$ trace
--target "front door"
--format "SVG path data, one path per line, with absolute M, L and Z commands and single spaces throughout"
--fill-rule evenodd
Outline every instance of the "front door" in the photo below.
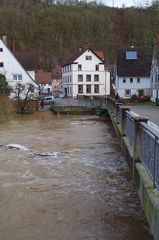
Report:
M 67 88 L 64 89 L 65 95 L 66 97 L 67 95 Z

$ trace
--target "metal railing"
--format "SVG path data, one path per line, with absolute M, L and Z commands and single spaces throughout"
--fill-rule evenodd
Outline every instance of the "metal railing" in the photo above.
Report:
M 140 123 L 140 127 L 141 133 L 140 137 L 141 147 L 140 159 L 144 165 L 153 181 L 155 187 L 159 189 L 159 130 L 158 130 L 153 127 L 149 125 L 144 123 Z
M 123 130 L 124 134 L 128 139 L 133 149 L 133 158 L 135 162 L 138 159 L 142 162 L 151 178 L 153 182 L 154 188 L 157 188 L 159 191 L 159 128 L 156 127 L 149 123 L 147 123 L 148 119 L 141 116 L 131 111 L 127 111 L 127 108 L 124 109 L 124 107 L 120 105 L 118 111 L 116 111 L 116 118 L 118 118 L 119 122 L 119 127 Z M 115 107 L 114 98 L 112 101 L 111 97 L 107 102 L 107 108 L 113 112 L 115 111 Z M 114 110 L 111 109 L 114 108 Z

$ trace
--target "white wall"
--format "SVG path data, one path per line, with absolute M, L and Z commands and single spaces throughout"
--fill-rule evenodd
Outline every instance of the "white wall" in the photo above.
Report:
M 115 91 L 118 92 L 119 96 L 122 98 L 130 98 L 125 96 L 125 90 L 131 90 L 131 96 L 135 94 L 138 95 L 138 90 L 140 90 L 144 89 L 145 91 L 145 95 L 148 95 L 149 93 L 150 87 L 151 89 L 151 84 L 150 77 L 138 77 L 140 78 L 140 82 L 138 84 L 137 79 L 137 77 L 120 77 L 116 76 L 115 87 Z M 131 84 L 130 79 L 131 78 L 133 78 L 133 82 Z M 123 79 L 126 79 L 126 81 L 124 84 Z
M 27 72 L 35 82 L 35 71 L 31 70 L 33 71 L 27 71 Z
M 0 73 L 5 75 L 5 76 L 7 80 L 9 85 L 13 88 L 15 87 L 17 83 L 21 83 L 23 85 L 27 84 L 31 84 L 36 88 L 38 88 L 38 84 L 36 84 L 30 76 L 24 69 L 18 61 L 11 52 L 6 46 L 3 42 L 4 41 L 0 40 L 0 48 L 4 49 L 2 50 L 4 51 L 0 52 L 0 62 L 3 62 L 4 64 L 4 66 L 2 67 L 0 67 Z M 14 73 L 16 75 L 22 75 L 22 80 L 14 80 L 13 77 Z
M 63 67 L 63 88 L 72 88 L 71 94 L 69 90 L 69 92 L 68 96 L 75 97 L 77 97 L 77 95 L 83 95 L 92 96 L 90 95 L 97 96 L 102 96 L 109 95 L 110 93 L 110 73 L 107 71 L 105 71 L 103 62 L 90 51 L 88 49 L 87 51 L 83 53 L 80 57 L 76 59 L 74 63 L 69 66 L 65 67 L 65 72 Z M 79 94 L 78 91 L 78 85 L 83 85 L 83 94 Z M 91 85 L 91 93 L 86 93 L 86 85 Z M 99 85 L 99 93 L 94 93 L 94 85 Z M 78 75 L 83 75 L 83 81 L 78 81 Z M 91 81 L 86 81 L 86 75 L 91 75 Z M 99 81 L 94 81 L 94 75 L 99 75 Z M 86 56 L 91 56 L 92 60 L 86 60 Z M 79 64 L 80 66 L 81 64 L 82 68 L 80 71 L 78 68 Z M 96 70 L 96 65 L 98 65 L 100 70 Z M 71 81 L 68 81 L 68 76 L 71 76 Z

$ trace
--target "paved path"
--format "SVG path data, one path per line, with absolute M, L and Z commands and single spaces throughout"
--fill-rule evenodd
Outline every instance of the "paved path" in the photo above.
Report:
M 159 107 L 157 106 L 158 107 L 154 106 L 156 107 L 146 106 L 131 106 L 131 110 L 135 112 L 140 115 L 147 117 L 148 117 L 149 121 L 153 122 L 154 123 L 159 126 Z

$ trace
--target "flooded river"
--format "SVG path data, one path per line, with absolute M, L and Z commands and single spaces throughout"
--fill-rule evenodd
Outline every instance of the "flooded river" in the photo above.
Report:
M 0 240 L 152 240 L 139 200 L 131 179 L 128 167 L 120 150 L 120 145 L 113 131 L 111 124 L 98 120 L 98 118 L 89 116 L 67 117 L 58 117 L 54 116 L 50 113 L 38 113 L 36 114 L 17 118 L 4 124 L 0 124 L 0 236 Z

